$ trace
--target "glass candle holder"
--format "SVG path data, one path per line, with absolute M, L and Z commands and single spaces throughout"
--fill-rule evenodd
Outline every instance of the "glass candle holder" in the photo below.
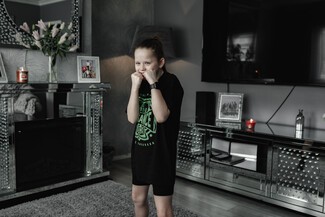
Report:
M 16 82 L 19 83 L 27 83 L 28 81 L 28 70 L 24 67 L 18 67 L 16 73 Z
M 256 122 L 254 119 L 248 119 L 250 120 L 246 120 L 246 127 L 249 129 L 254 129 Z

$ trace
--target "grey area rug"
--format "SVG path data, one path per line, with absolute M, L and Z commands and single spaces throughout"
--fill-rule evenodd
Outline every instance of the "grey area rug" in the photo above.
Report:
M 131 198 L 131 189 L 121 184 L 111 181 L 106 181 L 97 183 L 66 192 L 23 203 L 4 209 L 0 210 L 0 216 L 3 217 L 105 217 L 129 217 L 134 216 L 133 205 Z M 181 207 L 174 205 L 174 215 L 177 217 L 198 217 L 198 215 Z M 149 204 L 150 208 L 150 212 L 149 216 L 156 216 L 153 199 L 154 198 L 150 197 Z

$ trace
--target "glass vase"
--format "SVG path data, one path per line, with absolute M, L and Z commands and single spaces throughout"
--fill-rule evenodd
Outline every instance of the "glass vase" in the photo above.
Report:
M 49 55 L 48 58 L 48 82 L 51 83 L 57 83 L 57 68 L 55 62 L 55 60 L 53 56 Z

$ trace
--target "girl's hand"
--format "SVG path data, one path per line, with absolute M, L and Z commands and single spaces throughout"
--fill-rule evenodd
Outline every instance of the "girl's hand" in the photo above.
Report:
M 157 78 L 158 73 L 156 71 L 152 70 L 149 70 L 145 72 L 144 71 L 143 75 L 149 84 L 152 84 L 158 81 L 158 76 Z
M 133 88 L 139 89 L 141 85 L 142 81 L 144 78 L 144 77 L 141 73 L 137 72 L 135 72 L 131 74 L 132 85 L 132 89 Z

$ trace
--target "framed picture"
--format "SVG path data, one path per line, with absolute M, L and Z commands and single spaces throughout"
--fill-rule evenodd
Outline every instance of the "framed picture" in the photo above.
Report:
M 217 121 L 234 122 L 241 122 L 242 112 L 243 94 L 241 93 L 226 93 L 220 92 L 218 96 L 217 113 Z
M 100 81 L 100 72 L 99 57 L 97 56 L 77 56 L 78 79 L 78 82 L 81 83 L 99 83 Z
M 0 52 L 0 83 L 8 83 L 8 80 L 4 66 L 3 60 Z

